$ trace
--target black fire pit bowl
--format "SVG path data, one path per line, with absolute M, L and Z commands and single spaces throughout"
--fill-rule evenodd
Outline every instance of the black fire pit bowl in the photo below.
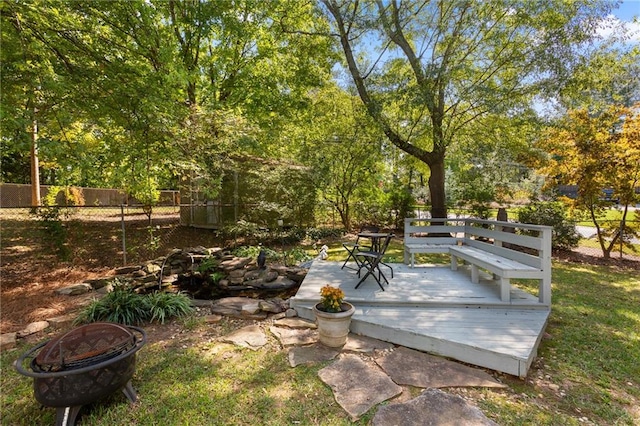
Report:
M 19 373 L 34 378 L 34 396 L 41 405 L 57 408 L 56 425 L 62 426 L 73 425 L 82 406 L 103 398 L 121 389 L 131 403 L 136 402 L 137 396 L 131 384 L 131 379 L 135 371 L 136 352 L 142 348 L 146 342 L 146 334 L 142 328 L 111 323 L 92 323 L 77 328 L 65 334 L 40 344 L 28 351 L 15 361 L 14 366 Z M 29 360 L 30 371 L 24 368 L 25 360 Z

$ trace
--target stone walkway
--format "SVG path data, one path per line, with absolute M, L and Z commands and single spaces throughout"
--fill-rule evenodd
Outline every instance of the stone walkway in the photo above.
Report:
M 288 352 L 289 365 L 293 368 L 300 365 L 335 360 L 318 372 L 319 378 L 332 389 L 335 399 L 354 421 L 375 407 L 376 411 L 372 425 L 496 425 L 476 407 L 470 405 L 461 397 L 448 394 L 438 388 L 457 387 L 506 387 L 484 371 L 421 352 L 362 336 L 350 334 L 346 345 L 340 349 L 326 347 L 318 342 L 318 334 L 314 323 L 298 318 L 283 318 L 273 322 L 268 331 L 274 335 Z M 251 325 L 240 329 L 224 337 L 224 341 L 254 350 L 267 344 L 267 330 L 258 325 Z M 419 396 L 406 402 L 380 404 L 402 394 L 402 385 L 425 389 Z
M 246 319 L 264 320 L 269 312 L 281 312 L 282 317 L 271 322 L 258 323 L 241 328 L 223 337 L 223 341 L 256 351 L 268 344 L 269 333 L 276 337 L 287 353 L 289 363 L 292 368 L 300 365 L 330 361 L 334 361 L 318 372 L 319 379 L 332 389 L 336 400 L 354 422 L 372 409 L 376 409 L 372 424 L 376 426 L 399 425 L 407 426 L 416 425 L 496 425 L 477 408 L 469 404 L 461 397 L 445 393 L 439 388 L 458 387 L 506 387 L 484 371 L 438 357 L 364 336 L 350 334 L 346 344 L 341 348 L 330 348 L 318 343 L 318 334 L 315 323 L 293 316 L 286 316 L 280 303 L 242 298 L 227 298 L 216 301 L 213 305 L 210 300 L 200 302 L 207 310 L 211 310 L 219 320 L 221 314 Z M 71 324 L 74 314 L 30 324 L 21 332 L 2 334 L 1 350 L 15 347 L 16 339 L 37 333 L 50 326 L 57 327 Z M 402 385 L 425 389 L 419 396 L 408 401 L 383 403 L 403 393 Z

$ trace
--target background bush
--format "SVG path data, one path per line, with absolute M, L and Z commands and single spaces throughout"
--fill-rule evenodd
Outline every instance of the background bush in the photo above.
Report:
M 561 202 L 534 202 L 522 208 L 518 211 L 518 221 L 522 223 L 545 225 L 553 227 L 552 236 L 552 247 L 555 249 L 569 249 L 577 247 L 580 237 L 575 227 L 575 224 L 569 221 L 567 217 L 567 207 Z

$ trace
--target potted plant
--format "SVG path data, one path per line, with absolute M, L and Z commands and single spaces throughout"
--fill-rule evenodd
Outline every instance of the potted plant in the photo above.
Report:
M 327 284 L 320 290 L 321 300 L 313 307 L 320 338 L 320 343 L 330 347 L 339 347 L 345 345 L 349 331 L 351 318 L 356 309 L 349 303 L 344 301 L 344 292 L 339 288 L 331 286 Z

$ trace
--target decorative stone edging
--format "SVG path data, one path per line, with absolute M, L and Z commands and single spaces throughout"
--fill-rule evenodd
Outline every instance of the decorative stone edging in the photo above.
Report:
M 59 295 L 76 296 L 83 295 L 93 292 L 99 297 L 111 292 L 116 282 L 125 283 L 137 292 L 143 293 L 159 289 L 172 291 L 178 280 L 193 277 L 203 278 L 203 273 L 199 267 L 205 259 L 215 258 L 219 266 L 217 270 L 224 275 L 217 283 L 222 289 L 263 291 L 285 290 L 299 286 L 309 269 L 298 267 L 289 267 L 282 265 L 267 265 L 263 268 L 258 267 L 256 259 L 234 256 L 219 248 L 194 247 L 196 248 L 174 249 L 166 256 L 155 259 L 140 265 L 133 265 L 116 268 L 114 275 L 95 279 L 90 279 L 56 290 Z M 193 299 L 192 304 L 201 309 L 209 309 L 212 315 L 222 315 L 246 319 L 264 319 L 272 313 L 281 317 L 297 317 L 297 312 L 289 307 L 289 302 L 278 297 L 260 299 L 245 297 L 225 297 L 217 300 L 205 300 Z M 0 351 L 15 348 L 18 339 L 43 331 L 50 327 L 59 328 L 71 325 L 75 319 L 75 313 L 31 323 L 18 332 L 0 334 Z

